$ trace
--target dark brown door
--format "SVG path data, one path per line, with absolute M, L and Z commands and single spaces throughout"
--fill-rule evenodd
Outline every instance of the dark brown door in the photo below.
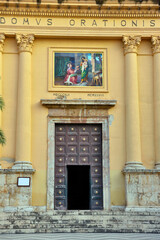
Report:
M 83 209 L 83 206 L 77 204 L 72 207 L 70 196 L 73 196 L 70 191 L 76 192 L 76 189 L 72 189 L 77 187 L 77 190 L 83 188 L 84 182 L 89 183 L 88 193 L 84 190 L 84 199 L 86 198 L 86 204 L 84 209 L 102 209 L 103 207 L 102 175 L 102 129 L 101 124 L 56 124 L 56 132 L 55 155 L 55 209 L 76 209 L 77 205 L 77 209 Z M 72 183 L 76 183 L 76 178 L 74 178 L 73 170 L 74 172 L 78 171 L 75 176 L 79 174 L 77 185 Z M 70 174 L 71 181 L 68 181 L 68 174 Z M 79 168 L 71 168 L 71 166 L 79 166 Z M 73 184 L 73 186 L 68 186 L 68 184 Z M 88 198 L 89 196 L 89 203 L 87 206 Z M 88 170 L 89 174 L 85 174 Z M 78 190 L 76 194 L 79 194 Z M 76 198 L 80 200 L 80 197 Z M 83 166 L 86 167 L 86 168 L 81 167 Z M 83 202 L 81 198 L 81 202 Z

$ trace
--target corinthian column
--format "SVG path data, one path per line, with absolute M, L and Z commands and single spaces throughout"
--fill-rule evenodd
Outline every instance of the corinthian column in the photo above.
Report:
M 2 55 L 4 47 L 4 46 L 5 35 L 4 34 L 0 34 L 0 96 L 2 96 Z M 0 129 L 2 126 L 2 119 L 1 110 L 0 113 Z M 0 165 L 0 170 L 1 168 L 1 163 Z M 0 153 L 1 155 L 1 150 Z
M 137 57 L 137 51 L 141 41 L 141 37 L 139 36 L 123 36 L 124 49 L 125 61 L 125 85 L 126 107 L 126 154 L 127 152 L 126 161 L 126 168 L 133 168 L 131 169 L 139 168 L 143 168 L 143 165 L 141 161 L 141 150 L 140 129 L 140 125 L 139 104 L 138 81 Z
M 160 169 L 160 37 L 158 36 L 152 36 L 151 40 L 153 53 L 154 69 L 154 104 L 155 122 L 155 157 L 156 159 L 155 168 Z
M 18 47 L 19 51 L 19 71 L 18 92 L 17 115 L 16 141 L 16 161 L 13 167 L 13 168 L 24 169 L 32 169 L 31 156 L 31 56 L 34 37 L 33 35 L 17 34 L 16 37 Z

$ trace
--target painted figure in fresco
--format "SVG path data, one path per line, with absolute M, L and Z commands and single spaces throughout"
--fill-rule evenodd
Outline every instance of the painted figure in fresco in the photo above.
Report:
M 67 85 L 72 85 L 77 84 L 77 75 L 76 71 L 77 71 L 77 66 L 75 71 L 73 68 L 72 70 L 72 63 L 70 62 L 68 63 L 67 64 L 67 73 L 64 79 L 64 84 Z
M 88 80 L 87 82 L 88 78 L 88 73 L 89 69 L 88 60 L 83 56 L 82 56 L 80 65 L 81 75 L 81 83 L 86 82 L 87 84 Z

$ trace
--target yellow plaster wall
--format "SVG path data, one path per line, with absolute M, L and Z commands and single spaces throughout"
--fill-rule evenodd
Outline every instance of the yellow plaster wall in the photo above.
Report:
M 62 48 L 60 47 L 75 48 L 108 48 L 108 66 L 109 88 L 109 92 L 100 97 L 94 97 L 97 99 L 117 99 L 117 105 L 108 112 L 114 120 L 110 124 L 110 169 L 111 191 L 111 205 L 125 205 L 125 190 L 124 177 L 121 172 L 124 167 L 126 159 L 125 138 L 125 92 L 124 69 L 124 64 L 123 45 L 121 40 L 109 40 L 71 39 L 67 38 L 55 39 L 40 39 L 36 38 L 34 42 L 32 57 L 32 130 L 32 153 L 31 160 L 36 172 L 33 176 L 33 205 L 40 206 L 46 205 L 47 179 L 47 121 L 48 109 L 44 107 L 40 104 L 40 99 L 46 98 L 51 99 L 56 98 L 53 92 L 48 92 L 48 48 L 53 47 Z M 141 127 L 142 157 L 145 167 L 152 168 L 154 164 L 154 144 L 153 111 L 153 84 L 152 59 L 150 45 L 149 41 L 142 41 L 138 56 L 139 88 L 140 107 Z M 3 94 L 6 105 L 3 115 L 3 128 L 7 139 L 7 143 L 3 148 L 2 153 L 2 157 L 13 159 L 15 158 L 15 143 L 16 121 L 17 90 L 18 74 L 18 59 L 16 41 L 12 38 L 8 38 L 5 42 L 5 49 L 3 57 Z M 76 98 L 89 99 L 94 99 L 91 97 L 87 97 L 87 93 L 71 93 L 68 99 Z M 11 167 L 11 162 L 10 165 L 5 165 Z
M 59 48 L 63 47 L 72 48 L 108 48 L 109 70 L 109 81 L 110 89 L 109 93 L 104 94 L 103 99 L 118 99 L 118 105 L 109 113 L 114 115 L 114 120 L 110 128 L 110 147 L 111 169 L 111 200 L 113 205 L 125 205 L 124 184 L 124 177 L 121 171 L 123 169 L 125 162 L 125 116 L 124 93 L 124 66 L 123 57 L 123 47 L 121 41 L 113 40 L 94 40 L 74 39 L 76 40 L 68 39 L 52 39 L 48 40 L 44 39 L 36 39 L 33 52 L 32 59 L 33 78 L 32 85 L 32 159 L 33 165 L 36 169 L 36 173 L 33 178 L 33 205 L 46 205 L 46 178 L 47 156 L 47 116 L 48 110 L 40 105 L 40 99 L 45 98 L 55 98 L 52 92 L 47 92 L 48 58 L 47 56 L 48 52 L 48 47 L 55 47 Z M 84 99 L 87 98 L 87 93 L 76 93 L 69 94 L 68 99 L 76 98 L 80 98 Z M 101 99 L 98 96 L 97 99 Z
M 3 61 L 2 88 L 2 94 L 4 99 L 5 105 L 5 107 L 2 114 L 2 128 L 4 132 L 6 139 L 6 144 L 1 148 L 2 150 L 1 157 L 2 155 L 2 167 L 5 168 L 11 167 L 15 159 L 15 143 L 16 125 L 17 103 L 17 94 L 18 72 L 18 59 L 17 46 L 15 40 L 12 38 L 7 38 L 5 41 L 4 51 L 3 56 Z

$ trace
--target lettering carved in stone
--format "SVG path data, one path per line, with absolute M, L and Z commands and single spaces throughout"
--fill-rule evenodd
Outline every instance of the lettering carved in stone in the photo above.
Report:
M 19 48 L 19 52 L 32 52 L 32 48 L 34 39 L 34 35 L 32 34 L 16 34 L 16 36 L 17 44 Z
M 0 34 L 0 52 L 3 52 L 4 46 L 5 35 L 4 34 Z
M 151 41 L 153 54 L 158 53 L 160 53 L 160 36 L 152 36 Z
M 140 44 L 141 40 L 141 36 L 123 36 L 124 50 L 124 54 L 131 53 L 137 53 L 138 47 Z

